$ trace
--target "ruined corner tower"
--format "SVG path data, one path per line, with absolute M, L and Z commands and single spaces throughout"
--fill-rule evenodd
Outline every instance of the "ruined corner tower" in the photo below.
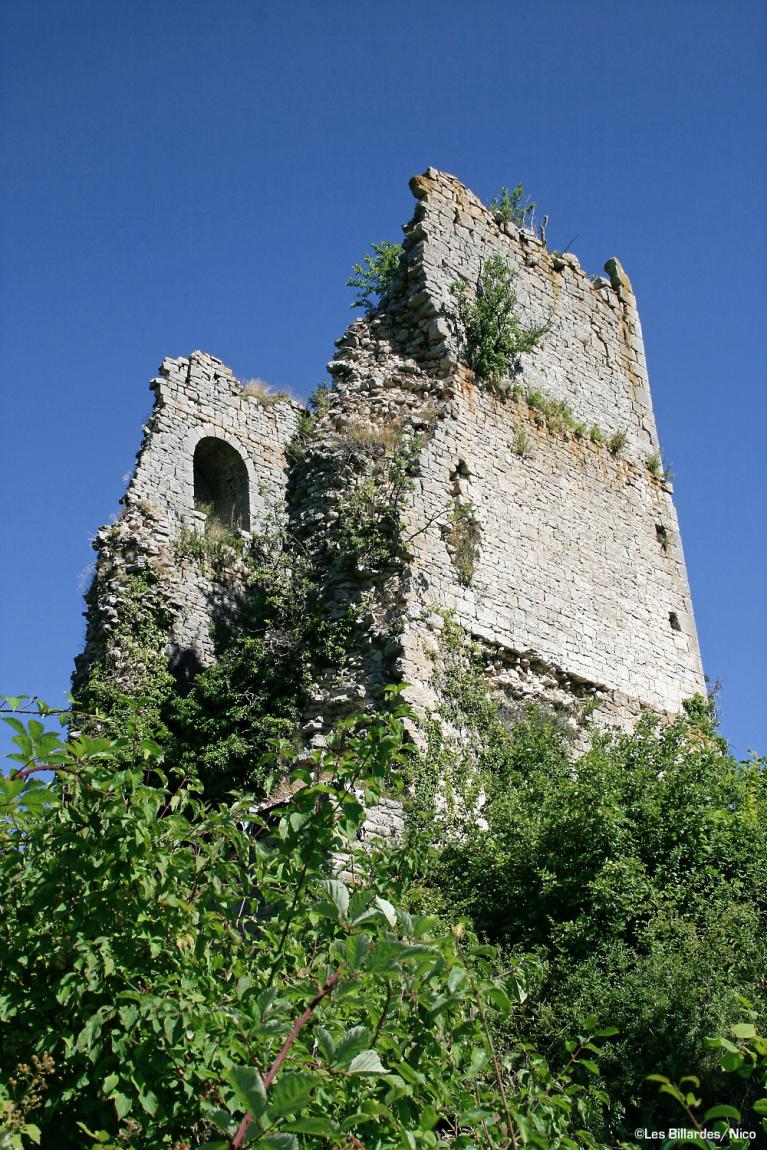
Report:
M 574 255 L 551 252 L 533 233 L 497 216 L 452 176 L 432 169 L 410 181 L 417 203 L 393 285 L 378 308 L 349 325 L 328 368 L 334 383 L 303 452 L 289 452 L 302 409 L 290 400 L 248 396 L 222 362 L 202 353 L 164 362 L 154 383 L 155 403 L 119 521 L 97 535 L 98 564 L 89 598 L 87 646 L 77 665 L 76 683 L 97 663 L 129 689 L 134 668 L 110 635 L 118 634 L 126 572 L 145 572 L 148 597 L 157 596 L 167 634 L 166 658 L 177 678 L 188 680 L 215 657 L 215 624 L 235 612 L 249 592 L 242 558 L 233 552 L 225 571 L 208 572 L 195 562 L 193 540 L 213 508 L 246 539 L 264 533 L 270 522 L 290 520 L 322 535 L 334 505 L 323 477 L 335 457 L 335 487 L 357 483 L 356 449 L 386 439 L 387 429 L 410 435 L 417 451 L 402 517 L 397 562 L 383 572 L 346 572 L 337 595 L 366 602 L 351 668 L 336 668 L 336 683 L 306 706 L 315 716 L 336 697 L 375 700 L 384 682 L 405 681 L 412 703 L 423 712 L 436 706 L 433 653 L 448 612 L 485 654 L 488 680 L 513 700 L 537 699 L 566 711 L 589 699 L 599 720 L 631 726 L 643 709 L 674 714 L 704 683 L 671 485 L 656 467 L 660 456 L 637 308 L 629 280 L 616 259 L 606 265 L 607 278 L 586 276 Z M 485 386 L 465 365 L 450 286 L 461 282 L 473 293 L 487 260 L 495 255 L 514 271 L 523 323 L 549 325 L 541 345 L 522 356 L 502 393 Z M 544 414 L 556 403 L 568 418 L 554 427 Z

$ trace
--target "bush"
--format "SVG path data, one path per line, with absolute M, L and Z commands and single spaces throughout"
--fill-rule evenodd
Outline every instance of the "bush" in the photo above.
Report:
M 452 742 L 433 728 L 415 788 L 417 812 L 430 840 L 445 843 L 424 890 L 425 905 L 449 915 L 468 915 L 481 936 L 515 956 L 535 952 L 546 971 L 541 987 L 517 1022 L 516 1036 L 551 1051 L 554 1065 L 568 1058 L 560 1036 L 590 1012 L 620 1031 L 601 1064 L 604 1082 L 626 1111 L 619 1134 L 660 1117 L 660 1101 L 645 1075 L 659 1072 L 675 1080 L 691 1071 L 709 1078 L 708 1086 L 726 1103 L 740 1106 L 742 1085 L 722 1078 L 705 1038 L 722 1033 L 740 1017 L 741 995 L 756 1002 L 764 1025 L 764 972 L 767 968 L 767 778 L 764 761 L 735 763 L 713 729 L 710 708 L 701 701 L 690 705 L 689 714 L 664 727 L 647 718 L 634 735 L 595 733 L 591 749 L 576 758 L 567 729 L 553 716 L 529 707 L 510 715 L 482 683 L 481 664 L 447 632 L 453 647 L 440 655 L 445 721 L 458 733 Z M 440 802 L 434 799 L 434 777 L 443 779 Z
M 500 193 L 491 200 L 489 207 L 506 221 L 510 221 L 521 227 L 528 226 L 532 227 L 532 221 L 535 215 L 536 205 L 525 193 L 522 185 L 518 184 L 510 191 L 506 185 L 502 187 Z
M 198 1146 L 234 1150 L 247 1142 L 267 1150 L 294 1150 L 329 1145 L 433 1150 L 438 1146 L 503 1148 L 523 1142 L 554 1148 L 596 1144 L 585 1132 L 595 1103 L 584 1086 L 596 1037 L 587 1031 L 576 1043 L 569 1070 L 555 1074 L 540 1054 L 520 1046 L 500 1058 L 492 1034 L 498 1018 L 509 1018 L 526 994 L 526 972 L 517 965 L 500 975 L 496 955 L 456 919 L 450 930 L 407 909 L 408 891 L 420 859 L 412 849 L 356 848 L 367 805 L 396 784 L 408 758 L 396 696 L 389 716 L 345 722 L 327 750 L 291 762 L 292 802 L 260 815 L 247 797 L 215 809 L 181 776 L 163 777 L 157 746 L 146 740 L 127 768 L 119 741 L 77 739 L 65 745 L 40 722 L 11 719 L 19 749 L 15 775 L 0 779 L 0 883 L 6 940 L 0 958 L 0 1139 L 7 1148 L 38 1141 L 48 1150 L 78 1150 L 94 1142 L 108 1150 Z M 42 770 L 54 771 L 51 784 L 37 781 Z M 339 857 L 354 881 L 339 876 Z M 148 769 L 161 786 L 148 785 Z
M 353 270 L 355 274 L 346 281 L 346 285 L 357 289 L 357 296 L 351 307 L 364 307 L 368 312 L 372 311 L 375 305 L 372 297 L 377 297 L 378 302 L 388 294 L 399 265 L 403 250 L 402 245 L 386 241 L 372 244 L 373 255 L 365 254 L 363 264 L 355 264 Z
M 608 449 L 613 456 L 619 456 L 623 451 L 627 442 L 627 431 L 618 431 L 611 436 L 607 442 Z
M 479 379 L 499 389 L 519 356 L 537 346 L 549 328 L 549 323 L 524 329 L 517 314 L 517 296 L 513 286 L 517 275 L 499 256 L 493 256 L 486 263 L 479 277 L 474 300 L 469 297 L 465 282 L 455 282 L 450 289 L 455 302 L 454 322 L 460 334 L 467 363 Z

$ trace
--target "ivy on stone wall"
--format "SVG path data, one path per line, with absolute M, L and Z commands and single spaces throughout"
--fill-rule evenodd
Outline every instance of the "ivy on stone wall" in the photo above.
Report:
M 128 725 L 132 741 L 148 739 L 163 743 L 168 734 L 164 716 L 166 706 L 174 691 L 175 681 L 169 670 L 166 651 L 168 630 L 171 624 L 170 608 L 157 574 L 147 567 L 138 572 L 125 572 L 109 586 L 116 605 L 113 622 L 103 631 L 98 655 L 92 662 L 87 676 L 74 692 L 73 721 L 76 728 L 92 735 L 103 732 L 111 733 L 111 722 L 118 713 L 124 730 L 126 714 L 130 716 Z M 89 610 L 95 614 L 100 609 L 96 598 L 100 587 L 95 581 L 86 597 Z

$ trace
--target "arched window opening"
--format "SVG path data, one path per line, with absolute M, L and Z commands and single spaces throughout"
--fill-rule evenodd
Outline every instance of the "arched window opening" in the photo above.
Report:
M 250 530 L 248 473 L 244 461 L 236 450 L 223 440 L 207 436 L 198 442 L 194 454 L 194 504 L 196 509 L 206 514 L 209 523 L 216 522 L 229 530 Z

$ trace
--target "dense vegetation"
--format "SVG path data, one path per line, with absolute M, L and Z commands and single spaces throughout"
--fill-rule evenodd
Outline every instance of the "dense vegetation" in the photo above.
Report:
M 767 972 L 767 778 L 764 761 L 736 762 L 715 730 L 710 704 L 700 699 L 688 704 L 688 714 L 667 726 L 647 717 L 633 735 L 599 733 L 584 754 L 574 757 L 572 728 L 532 706 L 510 714 L 484 688 L 479 657 L 448 623 L 441 655 L 443 722 L 431 724 L 428 750 L 416 773 L 415 818 L 444 849 L 433 856 L 423 898 L 431 910 L 467 915 L 482 937 L 498 945 L 512 960 L 533 953 L 542 970 L 535 994 L 517 1016 L 514 1030 L 558 1062 L 567 1055 L 562 1039 L 590 1013 L 619 1028 L 600 1065 L 600 1078 L 615 1102 L 606 1129 L 632 1131 L 638 1121 L 663 1124 L 656 1089 L 646 1076 L 659 1071 L 675 1079 L 695 1069 L 723 1098 L 740 1105 L 748 1095 L 722 1079 L 708 1038 L 737 1023 L 745 999 L 756 1005 L 759 1022 L 764 1027 Z M 442 778 L 442 803 L 428 800 Z M 443 735 L 445 725 L 462 733 L 453 741 Z
M 669 728 L 601 739 L 575 762 L 558 725 L 537 711 L 508 716 L 480 688 L 470 653 L 454 640 L 443 665 L 446 705 L 467 731 L 459 752 L 434 724 L 422 757 L 408 748 L 395 695 L 387 715 L 341 724 L 331 748 L 298 760 L 283 743 L 262 764 L 299 784 L 289 804 L 258 812 L 246 796 L 215 806 L 183 775 L 164 776 L 160 748 L 152 740 L 76 738 L 65 743 L 42 722 L 10 716 L 19 750 L 12 774 L 2 781 L 0 883 L 5 932 L 0 999 L 0 1145 L 62 1147 L 257 1147 L 294 1150 L 301 1146 L 396 1147 L 616 1146 L 628 1137 L 625 1123 L 665 1124 L 681 1101 L 677 1123 L 735 1124 L 736 1105 L 753 1129 L 767 1102 L 757 1100 L 767 1071 L 767 1042 L 757 1036 L 761 1018 L 738 995 L 760 1001 L 764 976 L 765 777 L 762 769 L 730 761 L 704 707 Z M 397 849 L 354 849 L 367 805 L 401 785 L 410 778 L 411 832 Z M 727 1100 L 704 1115 L 695 1082 L 644 1086 L 647 1071 L 674 1079 L 691 1070 L 704 1073 L 706 1094 Z M 440 780 L 450 784 L 455 801 L 433 807 Z M 485 795 L 481 825 L 473 813 L 478 787 Z M 442 849 L 427 845 L 438 828 Z

